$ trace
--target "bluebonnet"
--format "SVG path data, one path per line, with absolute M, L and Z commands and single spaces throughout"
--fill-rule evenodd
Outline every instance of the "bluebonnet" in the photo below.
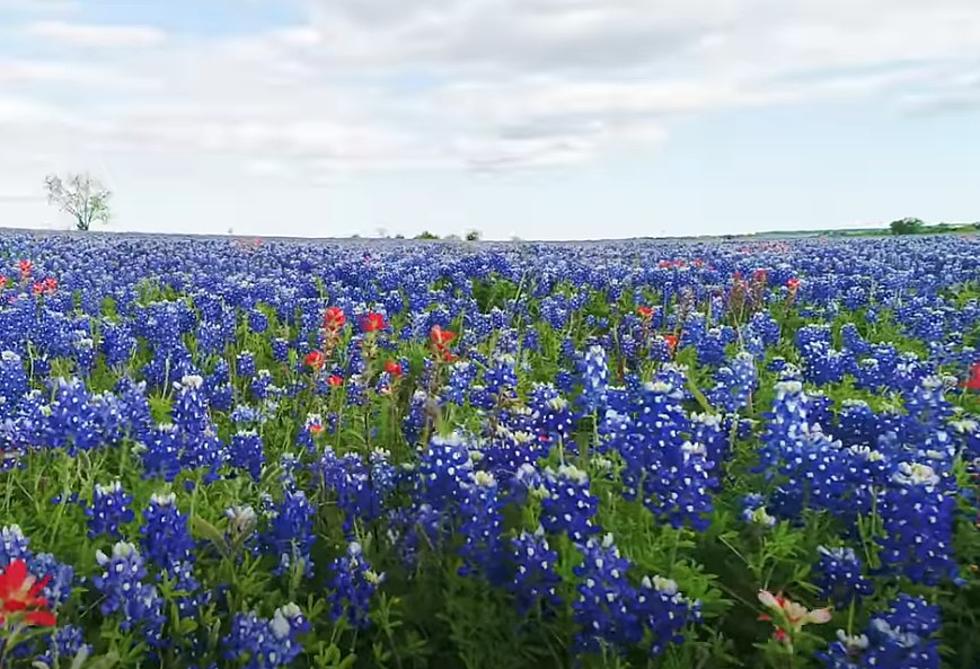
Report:
M 541 523 L 545 530 L 551 533 L 565 533 L 574 541 L 583 542 L 601 529 L 592 521 L 598 510 L 598 499 L 590 493 L 588 474 L 572 465 L 562 465 L 556 470 L 546 469 L 541 484 L 545 494 L 541 502 Z
M 122 538 L 121 526 L 133 521 L 135 516 L 131 508 L 133 499 L 123 488 L 119 480 L 107 485 L 96 484 L 91 504 L 85 507 L 84 512 L 88 520 L 88 532 L 90 539 L 104 534 L 110 538 Z
M 241 351 L 236 358 L 236 372 L 239 377 L 250 378 L 254 376 L 257 372 L 255 357 L 253 353 L 249 351 Z
M 606 447 L 618 451 L 625 464 L 623 473 L 624 495 L 629 499 L 639 499 L 654 513 L 676 526 L 688 524 L 698 527 L 706 527 L 706 514 L 713 508 L 710 490 L 716 483 L 711 473 L 715 463 L 708 460 L 705 445 L 690 442 L 689 436 L 695 431 L 682 405 L 684 394 L 675 381 L 679 370 L 667 368 L 654 382 L 643 384 L 634 383 L 624 392 L 613 397 L 600 430 Z
M 364 556 L 360 543 L 350 542 L 347 547 L 346 554 L 335 559 L 331 566 L 332 576 L 330 580 L 328 596 L 330 603 L 330 614 L 335 622 L 344 617 L 354 628 L 365 628 L 370 626 L 369 612 L 371 597 L 384 579 L 384 575 L 374 572 Z
M 636 596 L 636 609 L 640 618 L 650 632 L 650 655 L 655 656 L 662 654 L 669 644 L 683 642 L 682 631 L 688 624 L 701 620 L 700 602 L 689 600 L 680 593 L 676 582 L 671 579 L 655 576 L 651 579 L 644 576 Z
M 606 390 L 608 386 L 609 373 L 606 352 L 601 346 L 594 345 L 587 350 L 582 361 L 582 393 L 580 398 L 584 411 L 588 413 L 596 411 L 604 404 Z
M 760 495 L 756 493 L 750 493 L 743 498 L 741 502 L 742 509 L 741 516 L 744 522 L 752 525 L 756 525 L 767 528 L 772 527 L 776 524 L 777 519 L 769 514 L 766 508 L 766 500 Z
M 443 389 L 442 395 L 446 402 L 452 403 L 458 405 L 462 405 L 468 400 L 468 391 L 476 376 L 477 370 L 476 365 L 466 361 L 459 361 L 451 365 L 449 372 L 448 379 Z
M 148 506 L 143 513 L 144 522 L 140 529 L 142 547 L 147 560 L 166 570 L 177 564 L 194 560 L 194 543 L 189 531 L 187 518 L 177 509 L 176 496 L 172 493 L 153 495 Z
M 271 340 L 271 344 L 272 354 L 274 359 L 279 362 L 286 362 L 288 359 L 290 349 L 288 340 L 278 337 Z
M 313 525 L 314 509 L 303 490 L 287 489 L 281 501 L 270 509 L 269 518 L 266 530 L 262 536 L 262 544 L 265 552 L 277 560 L 276 574 L 281 574 L 297 567 L 303 575 L 310 576 L 313 572 L 313 562 L 310 552 L 314 542 Z
M 71 661 L 81 654 L 90 655 L 92 651 L 92 645 L 85 642 L 83 630 L 75 625 L 68 624 L 60 627 L 54 631 L 48 640 L 48 647 L 44 653 L 34 661 L 39 662 L 49 669 L 55 669 L 63 660 Z
M 956 502 L 949 490 L 949 474 L 937 472 L 930 464 L 902 462 L 892 476 L 891 484 L 880 503 L 880 514 L 885 535 L 879 538 L 882 562 L 891 569 L 917 582 L 934 585 L 945 579 L 958 580 L 958 568 L 952 552 L 952 541 Z
M 737 412 L 746 406 L 757 381 L 757 374 L 753 356 L 746 352 L 740 352 L 728 365 L 720 368 L 715 374 L 716 384 L 708 394 L 708 398 L 716 409 L 729 413 Z
M 511 539 L 511 559 L 514 565 L 514 576 L 508 587 L 514 595 L 518 610 L 525 614 L 540 603 L 546 609 L 560 606 L 561 600 L 557 590 L 561 583 L 561 578 L 557 572 L 558 554 L 551 547 L 542 527 L 533 533 L 523 531 L 517 536 Z
M 870 595 L 873 591 L 873 586 L 870 580 L 863 576 L 863 564 L 852 549 L 848 547 L 828 548 L 824 546 L 818 546 L 819 559 L 815 571 L 815 583 L 820 589 L 821 597 L 831 600 L 839 607 L 846 607 L 853 601 Z
M 447 438 L 435 436 L 430 442 L 428 449 L 422 454 L 418 467 L 418 481 L 422 489 L 419 498 L 421 502 L 429 504 L 436 510 L 445 510 L 463 498 L 463 484 L 467 481 L 468 473 L 473 467 L 469 452 L 469 443 L 460 435 L 454 434 Z
M 248 323 L 251 330 L 256 333 L 263 333 L 269 328 L 269 320 L 265 313 L 257 309 L 254 309 L 248 312 Z
M 324 450 L 318 465 L 318 470 L 325 488 L 335 496 L 338 506 L 345 514 L 344 530 L 348 532 L 353 530 L 355 521 L 359 519 L 365 522 L 370 522 L 381 516 L 385 500 L 395 487 L 398 475 L 389 460 L 390 456 L 386 451 L 377 450 L 372 453 L 367 464 L 358 454 L 348 453 L 338 457 L 329 445 Z
M 311 626 L 297 605 L 290 603 L 275 610 L 271 620 L 258 617 L 255 613 L 238 613 L 233 617 L 230 633 L 222 639 L 223 657 L 227 660 L 236 661 L 248 669 L 270 669 L 289 666 L 303 650 L 298 637 L 309 631 Z
M 105 616 L 115 613 L 121 613 L 120 629 L 124 631 L 139 630 L 151 646 L 162 646 L 162 630 L 166 619 L 163 610 L 163 601 L 155 586 L 143 582 L 146 572 L 143 559 L 135 546 L 129 543 L 119 542 L 114 545 L 111 556 L 97 550 L 96 558 L 102 573 L 92 578 L 92 585 L 104 596 L 99 610 Z
M 546 441 L 557 440 L 568 441 L 574 426 L 574 417 L 567 400 L 561 396 L 552 384 L 535 384 L 529 404 L 531 412 L 531 418 L 535 431 L 541 439 Z
M 0 418 L 12 417 L 20 400 L 29 390 L 28 378 L 21 357 L 14 351 L 5 350 L 0 355 Z
M 637 604 L 637 592 L 628 580 L 629 561 L 621 556 L 610 535 L 606 535 L 601 543 L 591 538 L 581 547 L 584 562 L 574 569 L 580 580 L 577 590 L 578 595 L 573 604 L 573 618 L 580 628 L 575 638 L 575 648 L 577 652 L 598 652 L 606 645 L 618 650 L 639 643 L 643 636 L 643 629 Z
M 921 598 L 901 593 L 891 604 L 890 610 L 883 614 L 872 618 L 865 634 L 850 636 L 838 630 L 838 640 L 832 643 L 825 652 L 818 653 L 817 657 L 826 669 L 940 669 L 940 659 L 937 641 L 932 638 L 938 630 L 941 622 L 939 608 L 929 604 Z
M 257 432 L 253 431 L 240 431 L 232 437 L 228 450 L 229 458 L 229 463 L 233 466 L 247 471 L 254 481 L 259 481 L 265 460 L 264 448 L 262 439 Z
M 458 513 L 460 520 L 459 532 L 463 539 L 463 545 L 459 548 L 465 564 L 460 569 L 460 574 L 480 573 L 487 577 L 491 583 L 500 583 L 503 579 L 503 555 L 504 545 L 502 536 L 503 522 L 502 505 L 496 480 L 492 474 L 484 471 L 471 472 L 469 482 L 464 485 Z

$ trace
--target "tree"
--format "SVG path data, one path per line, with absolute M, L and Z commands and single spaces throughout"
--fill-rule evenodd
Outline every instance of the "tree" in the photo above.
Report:
M 438 235 L 433 234 L 428 231 L 424 231 L 415 237 L 415 239 L 422 240 L 434 240 L 439 239 Z
M 87 174 L 69 175 L 64 182 L 58 175 L 48 175 L 45 179 L 45 185 L 48 195 L 48 203 L 57 205 L 60 210 L 74 216 L 77 230 L 88 231 L 93 222 L 107 223 L 110 217 L 109 200 L 112 194 L 99 181 Z
M 923 232 L 925 225 L 921 219 L 909 217 L 893 221 L 889 226 L 893 235 L 915 234 Z
M 479 241 L 481 237 L 481 233 L 477 230 L 472 230 L 466 233 L 465 239 L 472 242 Z

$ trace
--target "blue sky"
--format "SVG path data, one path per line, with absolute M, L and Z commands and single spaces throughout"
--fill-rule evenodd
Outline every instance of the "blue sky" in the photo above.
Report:
M 479 230 L 488 238 L 555 239 L 703 234 L 873 225 L 911 214 L 932 221 L 980 220 L 980 6 L 972 0 L 777 1 L 533 0 L 172 0 L 166 3 L 102 0 L 0 0 L 0 225 L 64 228 L 71 222 L 44 202 L 40 183 L 47 172 L 89 171 L 114 189 L 112 230 L 336 236 Z

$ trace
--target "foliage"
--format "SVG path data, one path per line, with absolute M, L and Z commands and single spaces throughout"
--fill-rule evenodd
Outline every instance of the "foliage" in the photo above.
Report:
M 450 667 L 853 668 L 976 667 L 980 545 L 976 531 L 980 445 L 980 239 L 962 236 L 759 243 L 437 244 L 54 236 L 0 235 L 0 667 Z
M 64 181 L 57 175 L 52 174 L 45 177 L 45 188 L 48 194 L 48 202 L 57 206 L 62 211 L 74 217 L 77 230 L 88 231 L 93 222 L 107 223 L 110 217 L 109 200 L 112 194 L 98 180 L 87 174 L 71 174 Z
M 917 218 L 909 217 L 892 221 L 889 225 L 891 232 L 896 235 L 916 234 L 921 232 L 925 229 L 925 224 L 922 220 Z

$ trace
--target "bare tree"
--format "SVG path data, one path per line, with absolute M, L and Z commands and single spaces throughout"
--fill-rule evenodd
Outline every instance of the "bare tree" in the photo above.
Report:
M 93 222 L 107 223 L 111 215 L 108 203 L 112 193 L 96 179 L 87 174 L 68 175 L 64 182 L 58 175 L 49 175 L 45 177 L 45 185 L 48 195 L 48 203 L 57 205 L 60 210 L 74 216 L 77 230 L 88 231 Z

